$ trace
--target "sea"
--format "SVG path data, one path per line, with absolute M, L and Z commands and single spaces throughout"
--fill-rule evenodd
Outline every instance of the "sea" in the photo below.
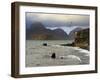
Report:
M 25 55 L 26 53 L 25 58 L 25 66 L 28 67 L 35 67 L 50 66 L 54 66 L 69 65 L 82 65 L 89 64 L 90 61 L 89 52 L 88 50 L 82 49 L 78 47 L 66 46 L 61 46 L 61 44 L 69 44 L 73 42 L 73 40 L 26 40 L 26 48 Z M 51 57 L 54 52 L 56 56 L 54 60 L 52 57 Z M 48 44 L 46 45 L 48 46 L 43 46 L 44 43 Z

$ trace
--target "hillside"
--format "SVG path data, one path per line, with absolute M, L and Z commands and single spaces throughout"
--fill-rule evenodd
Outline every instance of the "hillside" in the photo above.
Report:
M 47 29 L 45 27 L 42 23 L 38 22 L 34 22 L 31 26 L 31 28 L 27 29 L 26 30 L 26 39 L 29 40 L 64 40 L 68 39 L 68 36 L 66 32 L 65 32 L 61 29 L 57 29 L 53 30 Z

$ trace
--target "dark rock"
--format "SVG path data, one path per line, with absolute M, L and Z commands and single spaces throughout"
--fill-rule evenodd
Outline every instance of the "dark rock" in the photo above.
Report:
M 61 59 L 64 59 L 62 56 Z
M 75 43 L 74 41 L 75 45 L 75 46 L 85 49 L 89 50 L 89 39 L 90 41 L 89 36 L 89 29 L 90 28 L 79 31 L 75 32 L 77 33 L 75 39 Z
M 47 46 L 47 43 L 43 43 L 43 46 Z
M 56 54 L 54 53 L 52 53 L 51 58 L 54 59 L 56 58 Z
M 73 42 L 69 44 L 59 44 L 62 46 L 74 46 L 76 44 Z

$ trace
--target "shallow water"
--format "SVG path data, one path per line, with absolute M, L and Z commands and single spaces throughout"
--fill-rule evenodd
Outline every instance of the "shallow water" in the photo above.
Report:
M 40 40 L 26 40 L 26 58 L 25 56 L 26 63 L 26 67 L 30 67 L 43 66 L 50 66 L 65 65 L 76 65 L 89 64 L 89 52 L 90 51 L 86 50 L 80 48 L 67 46 L 60 46 L 60 44 L 66 44 L 74 42 L 70 40 L 42 40 L 44 41 Z M 53 52 L 56 53 L 56 58 L 54 59 L 51 58 L 51 56 Z M 43 43 L 47 43 L 47 46 L 43 46 Z M 73 57 L 68 57 L 70 55 Z

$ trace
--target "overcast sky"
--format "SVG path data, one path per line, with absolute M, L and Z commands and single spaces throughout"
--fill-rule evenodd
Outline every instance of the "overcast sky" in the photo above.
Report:
M 90 23 L 89 17 L 91 16 L 87 15 L 76 15 L 72 14 L 74 15 L 70 14 L 52 14 L 40 13 L 36 13 L 32 12 L 34 13 L 30 12 L 32 13 L 28 12 L 26 14 L 26 24 L 27 28 L 31 27 L 31 24 L 34 22 L 41 22 L 44 26 L 48 28 L 52 28 L 52 30 L 55 26 L 57 29 L 57 27 L 61 28 L 62 27 L 68 28 L 70 31 L 70 27 L 74 27 L 75 29 L 75 26 L 88 27 L 89 27 L 89 21 Z

